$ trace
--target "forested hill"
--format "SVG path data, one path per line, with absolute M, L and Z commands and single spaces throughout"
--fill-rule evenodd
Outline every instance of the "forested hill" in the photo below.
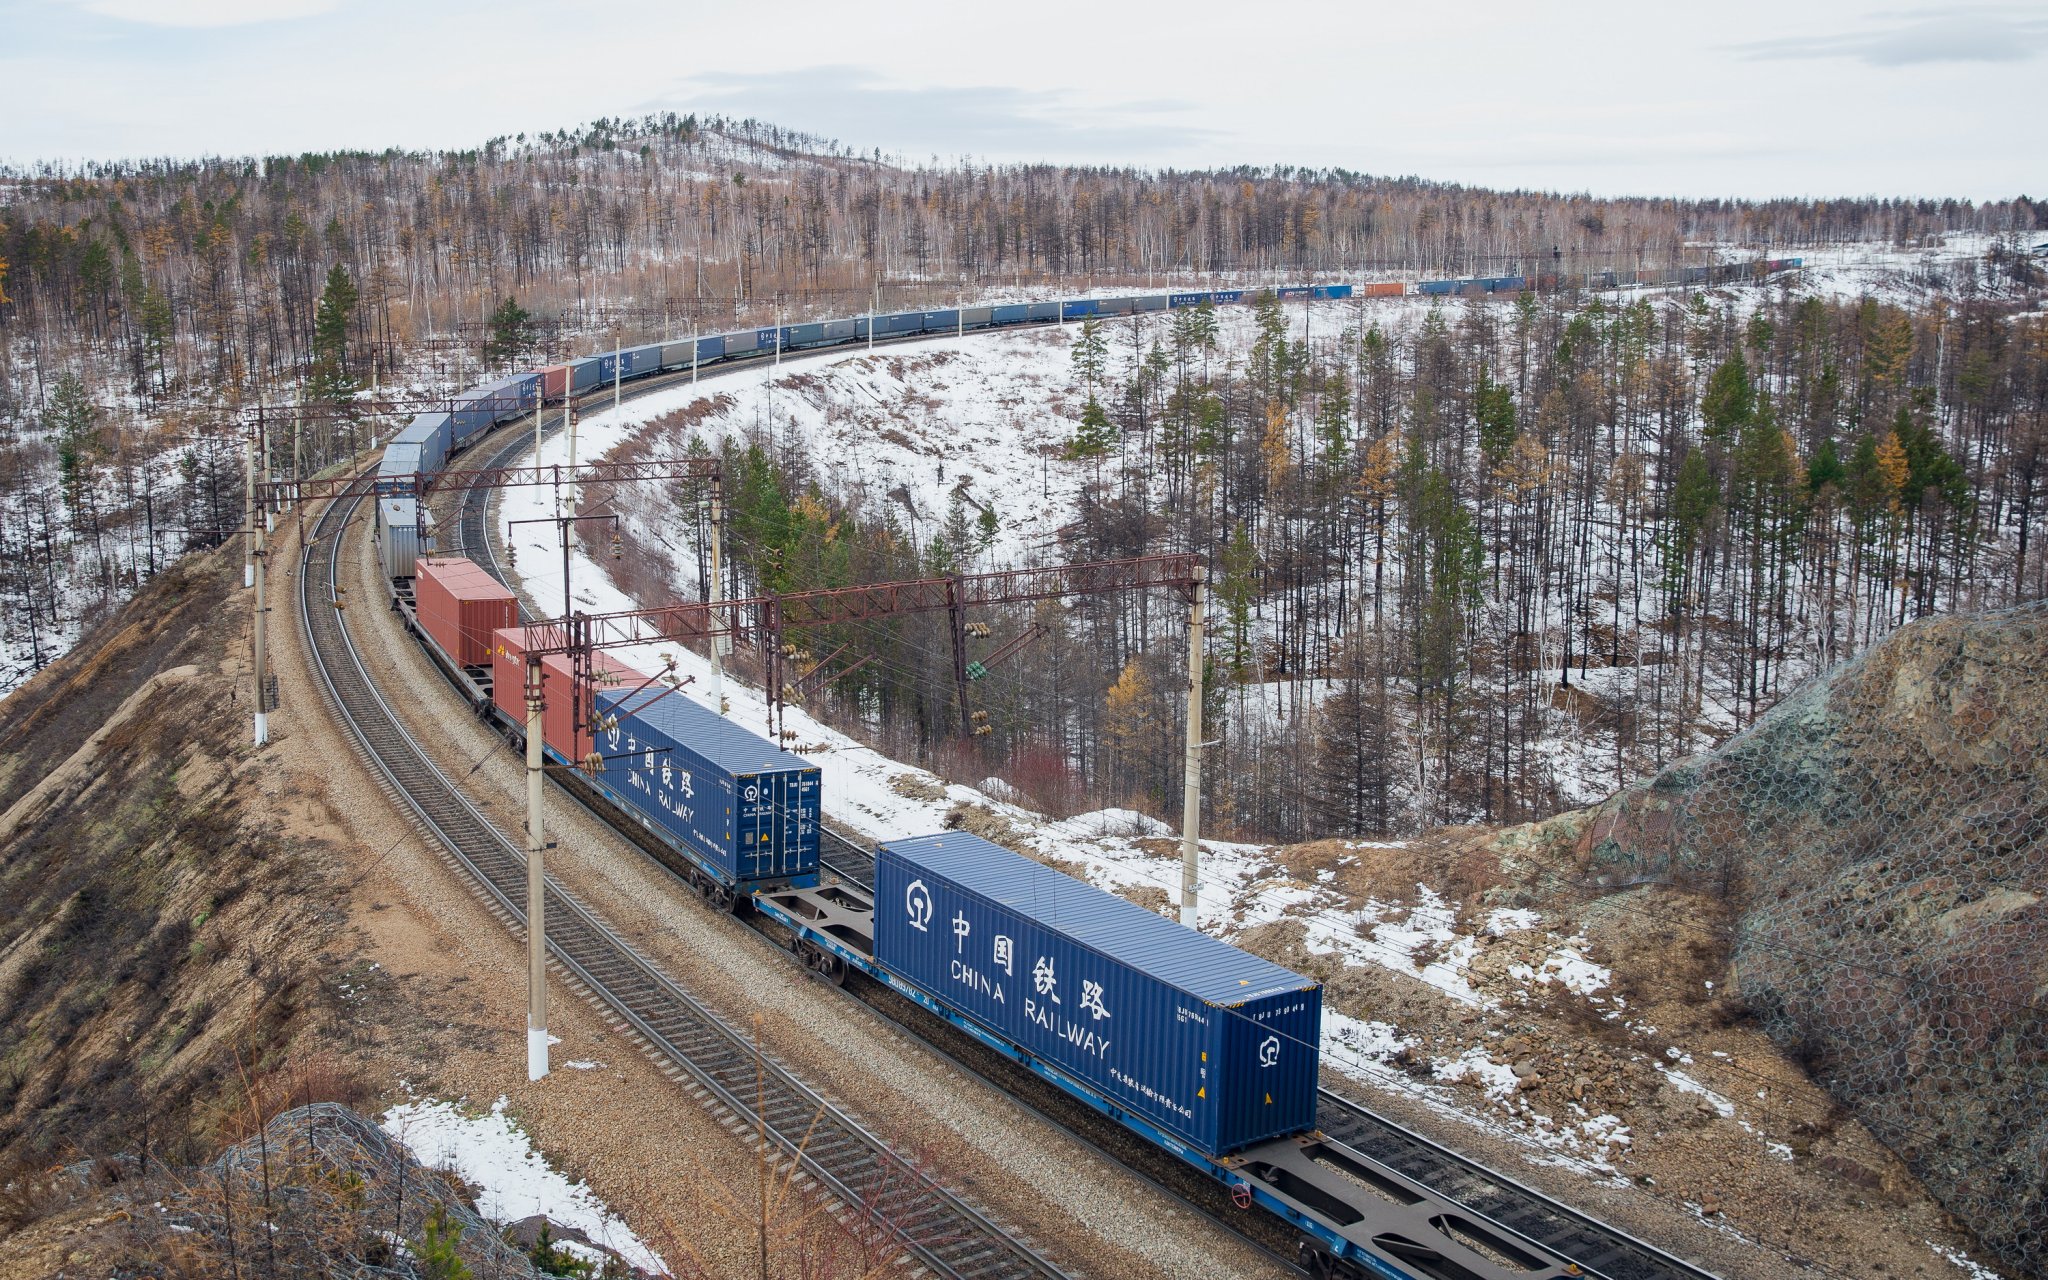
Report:
M 2001 202 L 1604 200 L 1289 169 L 1191 173 L 1045 167 L 912 166 L 766 126 L 668 117 L 492 142 L 472 152 L 126 162 L 8 174 L 0 200 L 0 690 L 14 686 L 183 550 L 237 526 L 242 482 L 238 419 L 250 404 L 469 385 L 485 368 L 695 328 L 1097 287 L 1648 267 L 1968 239 L 1968 252 L 1879 301 L 1774 288 L 1363 308 L 1317 320 L 1305 339 L 1277 321 L 1233 351 L 1186 329 L 1114 332 L 1074 383 L 1099 405 L 1077 461 L 1095 476 L 1069 554 L 1199 546 L 1224 582 L 1230 665 L 1238 681 L 1242 803 L 1219 811 L 1247 834 L 1393 828 L 1455 816 L 1523 816 L 1606 787 L 1744 722 L 1791 679 L 1904 616 L 2028 592 L 2039 412 L 2039 323 L 2022 320 L 2048 207 L 2023 197 Z M 1172 750 L 1101 735 L 1108 689 L 1081 686 L 1094 701 L 1036 723 L 1106 787 L 1140 800 L 1173 794 Z M 274 467 L 315 469 L 394 424 L 327 416 L 275 444 Z M 1347 682 L 1313 741 L 1296 730 L 1342 665 L 1371 661 L 1371 711 Z M 1165 701 L 1174 680 L 1137 670 L 1120 699 Z M 1284 730 L 1249 714 L 1253 687 L 1288 710 Z M 1101 654 L 1105 685 L 1131 665 L 1128 634 Z M 776 459 L 786 497 L 802 493 L 802 460 Z M 1648 684 L 1609 690 L 1594 668 L 1648 674 Z M 1588 727 L 1567 760 L 1558 716 Z

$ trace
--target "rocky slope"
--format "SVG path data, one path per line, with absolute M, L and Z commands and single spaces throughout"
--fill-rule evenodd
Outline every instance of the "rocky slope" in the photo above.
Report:
M 1652 883 L 1694 898 L 1701 922 L 1677 939 L 1712 962 L 1723 947 L 1739 1009 L 1893 1152 L 2013 1271 L 2048 1274 L 2048 868 L 2048 607 L 2032 606 L 1979 617 L 1930 619 L 1911 625 L 1857 661 L 1802 690 L 1744 735 L 1596 808 L 1507 834 L 1502 843 L 1600 896 Z

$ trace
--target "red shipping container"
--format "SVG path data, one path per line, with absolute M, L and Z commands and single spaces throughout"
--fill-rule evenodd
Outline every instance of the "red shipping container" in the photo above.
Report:
M 465 557 L 419 558 L 415 563 L 415 607 L 421 626 L 461 667 L 489 664 L 494 630 L 518 624 L 518 603 L 507 588 Z
M 1406 291 L 1407 286 L 1399 282 L 1378 282 L 1366 284 L 1362 290 L 1362 296 L 1371 297 L 1402 296 Z
M 566 364 L 542 368 L 539 372 L 542 399 L 550 400 L 562 398 L 567 383 L 568 371 Z
M 579 713 L 569 694 L 573 669 L 567 654 L 550 654 L 542 658 L 543 742 L 564 759 L 578 763 L 594 749 L 589 726 L 590 704 L 587 690 L 583 691 Z M 527 627 L 514 627 L 495 631 L 490 649 L 493 678 L 493 701 L 504 714 L 523 726 L 527 715 L 525 698 Z M 648 679 L 644 674 L 598 651 L 592 654 L 593 681 L 598 687 L 633 689 Z M 580 719 L 583 728 L 572 743 L 572 726 Z

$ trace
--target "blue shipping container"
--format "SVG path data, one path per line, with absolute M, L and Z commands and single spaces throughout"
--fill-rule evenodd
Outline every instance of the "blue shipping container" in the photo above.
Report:
M 1215 304 L 1233 304 L 1243 302 L 1246 293 L 1242 290 L 1220 290 L 1210 292 L 1209 299 Z
M 1066 319 L 1075 319 L 1097 314 L 1097 303 L 1092 299 L 1065 300 L 1061 305 L 1061 316 Z
M 1177 308 L 1197 306 L 1210 299 L 1210 294 L 1206 292 L 1171 293 L 1170 298 L 1170 307 Z
M 570 394 L 580 394 L 596 387 L 600 380 L 600 361 L 595 357 L 585 357 L 568 361 Z
M 627 379 L 655 373 L 661 368 L 663 349 L 662 344 L 648 344 L 625 350 L 623 354 L 625 365 L 623 373 Z
M 991 323 L 995 325 L 1005 325 L 1025 322 L 1029 317 L 1030 308 L 1028 304 L 1005 304 L 991 307 Z
M 820 770 L 683 696 L 656 688 L 642 691 L 594 690 L 594 702 L 604 724 L 598 743 L 608 762 L 595 781 L 599 788 L 647 826 L 715 871 L 727 885 L 815 884 L 819 842 Z
M 1210 1155 L 1222 1155 L 1261 1140 L 1308 1129 L 1315 1119 L 1321 985 L 973 835 L 949 832 L 880 845 L 875 880 L 875 956 L 883 967 L 1032 1057 L 1052 1065 L 1104 1099 Z

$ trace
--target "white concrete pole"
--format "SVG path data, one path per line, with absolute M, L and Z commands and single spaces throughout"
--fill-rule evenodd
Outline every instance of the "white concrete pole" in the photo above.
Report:
M 527 922 L 529 1002 L 527 1024 L 527 1068 L 529 1081 L 538 1081 L 548 1074 L 548 1054 L 544 885 L 543 772 L 544 707 L 543 672 L 539 656 L 529 653 L 526 668 L 527 733 L 526 752 L 527 790 Z
M 1199 849 L 1202 756 L 1202 717 L 1204 682 L 1203 632 L 1206 603 L 1206 566 L 1195 565 L 1189 621 L 1189 675 L 1184 773 L 1184 805 L 1182 843 L 1183 866 L 1180 923 L 1191 929 L 1198 927 Z
M 253 430 L 245 439 L 244 446 L 245 460 L 245 506 L 243 526 L 245 551 L 245 589 L 255 585 L 255 532 L 256 523 L 255 500 L 255 484 L 256 464 L 254 435 Z
M 712 482 L 709 529 L 711 577 L 709 599 L 714 606 L 723 602 L 722 553 L 722 479 L 714 475 Z M 720 634 L 713 636 L 710 648 L 710 691 L 715 710 L 722 715 L 727 705 L 722 692 L 722 662 L 724 654 L 730 651 L 730 636 Z M 712 613 L 713 626 L 717 626 L 722 616 L 715 607 Z
M 691 382 L 693 386 L 698 383 L 699 363 L 699 350 L 700 336 L 697 328 L 693 326 L 691 341 Z
M 874 281 L 869 320 L 867 348 L 870 353 L 874 350 L 875 324 L 879 306 L 879 282 L 878 278 Z
M 619 338 L 615 334 L 614 376 L 614 407 L 615 415 L 621 404 L 622 358 L 622 346 Z
M 253 667 L 255 686 L 255 703 L 253 740 L 255 746 L 262 747 L 268 744 L 267 707 L 267 664 L 266 543 L 264 527 L 260 524 L 254 527 L 255 550 L 253 647 Z

